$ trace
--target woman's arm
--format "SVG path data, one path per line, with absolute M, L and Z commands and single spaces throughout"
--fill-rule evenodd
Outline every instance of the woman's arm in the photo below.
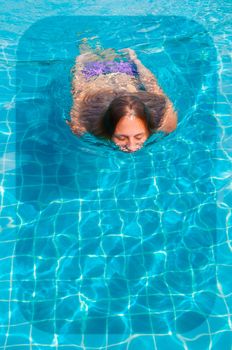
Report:
M 79 114 L 75 111 L 74 107 L 73 107 L 70 114 L 71 116 L 71 121 L 66 120 L 66 122 L 69 126 L 71 130 L 75 135 L 80 136 L 86 132 L 86 129 L 80 122 Z
M 80 93 L 86 89 L 86 80 L 82 73 L 82 69 L 84 68 L 84 59 L 86 58 L 86 54 L 83 54 L 76 57 L 75 66 L 71 69 L 73 75 L 72 86 L 72 92 L 74 96 L 73 96 L 74 98 L 80 94 Z
M 125 50 L 127 50 L 128 51 L 130 59 L 134 62 L 137 68 L 138 73 L 141 81 L 148 92 L 156 93 L 161 95 L 165 95 L 164 94 L 162 90 L 159 86 L 157 81 L 155 77 L 149 69 L 145 67 L 137 57 L 135 51 L 129 48 Z
M 171 102 L 160 87 L 155 77 L 150 70 L 145 67 L 137 57 L 135 51 L 129 48 L 125 50 L 129 53 L 130 60 L 131 59 L 136 64 L 137 70 L 139 74 L 140 79 L 147 91 L 153 93 L 160 95 L 165 96 L 167 103 L 166 109 L 163 121 L 159 129 L 158 130 L 166 132 L 171 132 L 176 129 L 177 123 L 177 114 L 174 110 L 174 108 Z
M 77 56 L 74 67 L 71 70 L 73 78 L 72 81 L 72 90 L 71 90 L 73 97 L 73 105 L 71 111 L 70 110 L 71 121 L 66 120 L 66 122 L 69 126 L 72 132 L 77 135 L 80 136 L 84 133 L 86 132 L 86 128 L 81 124 L 80 119 L 79 106 L 82 100 L 82 94 L 86 89 L 86 81 L 84 78 L 83 74 L 81 72 L 84 66 L 84 58 L 87 56 L 84 54 Z
M 172 103 L 167 98 L 167 102 L 163 120 L 160 127 L 156 130 L 161 131 L 163 131 L 169 133 L 175 130 L 177 126 L 177 122 L 178 118 L 177 119 L 177 114 L 174 109 Z

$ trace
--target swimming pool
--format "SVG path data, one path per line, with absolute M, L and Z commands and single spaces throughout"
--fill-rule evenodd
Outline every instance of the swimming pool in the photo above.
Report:
M 3 177 L 3 226 L 1 236 L 1 349 L 59 348 L 104 349 L 231 349 L 230 292 L 229 280 L 230 264 L 229 160 L 229 60 L 226 49 L 229 36 L 225 24 L 222 35 L 225 58 L 221 55 L 216 24 L 220 17 L 215 17 L 212 33 L 194 19 L 176 14 L 153 13 L 153 16 L 112 16 L 108 13 L 89 16 L 72 15 L 64 3 L 64 11 L 56 9 L 52 4 L 50 10 L 50 16 L 34 22 L 21 37 L 15 53 L 14 81 L 12 83 L 10 60 L 3 88 L 4 96 L 2 106 L 6 116 L 2 136 L 5 149 L 5 169 Z M 94 36 L 106 47 L 133 47 L 141 59 L 156 75 L 163 88 L 173 101 L 179 114 L 178 130 L 168 136 L 158 135 L 149 139 L 144 148 L 134 154 L 124 154 L 107 142 L 103 143 L 88 134 L 81 140 L 72 135 L 64 121 L 71 107 L 70 84 L 70 72 L 81 38 Z M 11 57 L 10 43 L 11 35 L 8 31 L 6 53 Z M 15 89 L 13 94 L 7 86 Z

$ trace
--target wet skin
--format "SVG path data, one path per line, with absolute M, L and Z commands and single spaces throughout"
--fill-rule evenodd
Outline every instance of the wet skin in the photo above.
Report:
M 122 151 L 127 152 L 134 152 L 141 148 L 149 136 L 149 132 L 143 120 L 137 117 L 129 115 L 121 118 L 116 127 L 114 133 L 112 137 L 112 141 L 119 146 Z

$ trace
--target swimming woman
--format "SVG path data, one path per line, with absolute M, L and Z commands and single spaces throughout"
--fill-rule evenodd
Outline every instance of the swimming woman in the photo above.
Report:
M 77 57 L 75 66 L 73 70 L 74 75 L 72 84 L 73 100 L 73 106 L 71 112 L 71 122 L 66 121 L 70 126 L 74 134 L 81 135 L 85 132 L 89 132 L 98 137 L 102 137 L 112 140 L 122 151 L 129 152 L 133 152 L 141 148 L 143 144 L 149 136 L 157 131 L 162 131 L 169 133 L 175 129 L 177 124 L 177 115 L 171 102 L 159 86 L 155 77 L 141 62 L 138 58 L 133 49 L 122 49 L 118 55 L 113 49 L 92 51 L 89 49 Z

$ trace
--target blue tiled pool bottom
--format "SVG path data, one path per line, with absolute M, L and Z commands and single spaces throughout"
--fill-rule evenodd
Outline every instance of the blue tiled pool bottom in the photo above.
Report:
M 128 206 L 119 213 L 115 201 L 108 200 L 102 207 L 104 211 L 103 227 L 108 226 L 104 231 L 99 232 L 95 229 L 99 215 L 92 202 L 82 203 L 82 208 L 73 202 L 64 204 L 54 203 L 53 207 L 43 211 L 35 230 L 33 225 L 21 230 L 22 235 L 16 247 L 16 263 L 15 274 L 18 280 L 17 298 L 20 309 L 26 319 L 33 319 L 37 327 L 45 331 L 61 333 L 105 333 L 107 328 L 110 333 L 128 334 L 133 333 L 151 333 L 186 332 L 202 323 L 208 316 L 212 309 L 214 302 L 215 270 L 212 246 L 216 237 L 213 228 L 194 227 L 194 219 L 188 222 L 190 229 L 182 223 L 183 216 L 171 211 L 167 213 L 159 212 L 154 205 L 140 213 L 128 213 Z M 212 204 L 206 204 L 200 215 L 195 214 L 199 221 L 215 209 Z M 68 229 L 63 226 L 60 216 L 73 225 Z M 78 223 L 77 211 L 82 214 L 85 221 Z M 141 208 L 145 201 L 137 199 L 137 205 Z M 51 211 L 61 214 L 56 219 L 51 215 Z M 74 228 L 83 234 L 78 235 L 73 232 Z M 163 230 L 159 229 L 161 215 Z M 126 226 L 123 230 L 120 221 Z M 58 229 L 62 224 L 63 230 Z M 163 231 L 169 229 L 168 234 Z
M 71 106 L 69 72 L 76 56 L 75 37 L 77 30 L 77 18 L 52 18 L 38 23 L 23 36 L 18 51 L 18 97 L 16 109 L 16 203 L 11 200 L 12 212 L 17 208 L 16 222 L 17 238 L 2 271 L 2 288 L 6 290 L 6 298 L 1 304 L 5 321 L 2 328 L 2 344 L 13 349 L 16 343 L 27 349 L 32 345 L 41 348 L 45 346 L 66 348 L 82 346 L 86 349 L 114 348 L 119 349 L 183 349 L 207 349 L 210 345 L 211 334 L 218 320 L 215 316 L 215 307 L 224 310 L 217 300 L 218 277 L 216 269 L 217 249 L 221 243 L 218 234 L 216 207 L 216 177 L 217 173 L 215 145 L 218 136 L 212 101 L 216 99 L 215 86 L 216 78 L 216 56 L 213 44 L 204 29 L 194 22 L 181 18 L 149 17 L 140 24 L 139 18 L 122 18 L 118 29 L 116 18 L 94 18 L 92 30 L 97 31 L 104 46 L 134 47 L 139 57 L 157 76 L 163 88 L 174 102 L 179 115 L 178 129 L 173 133 L 159 139 L 155 136 L 150 138 L 143 149 L 133 154 L 126 154 L 116 150 L 112 144 L 98 140 L 89 134 L 80 140 L 72 134 L 64 121 Z M 133 35 L 125 43 L 103 37 L 108 22 L 112 33 L 117 31 L 120 37 L 125 37 L 129 27 Z M 86 30 L 89 24 L 84 17 L 78 20 L 78 31 L 91 36 Z M 138 47 L 145 34 L 149 44 L 142 49 Z M 156 30 L 146 31 L 152 24 Z M 10 228 L 5 231 L 7 241 Z M 11 281 L 9 294 L 7 279 Z M 30 40 L 39 36 L 39 41 Z

